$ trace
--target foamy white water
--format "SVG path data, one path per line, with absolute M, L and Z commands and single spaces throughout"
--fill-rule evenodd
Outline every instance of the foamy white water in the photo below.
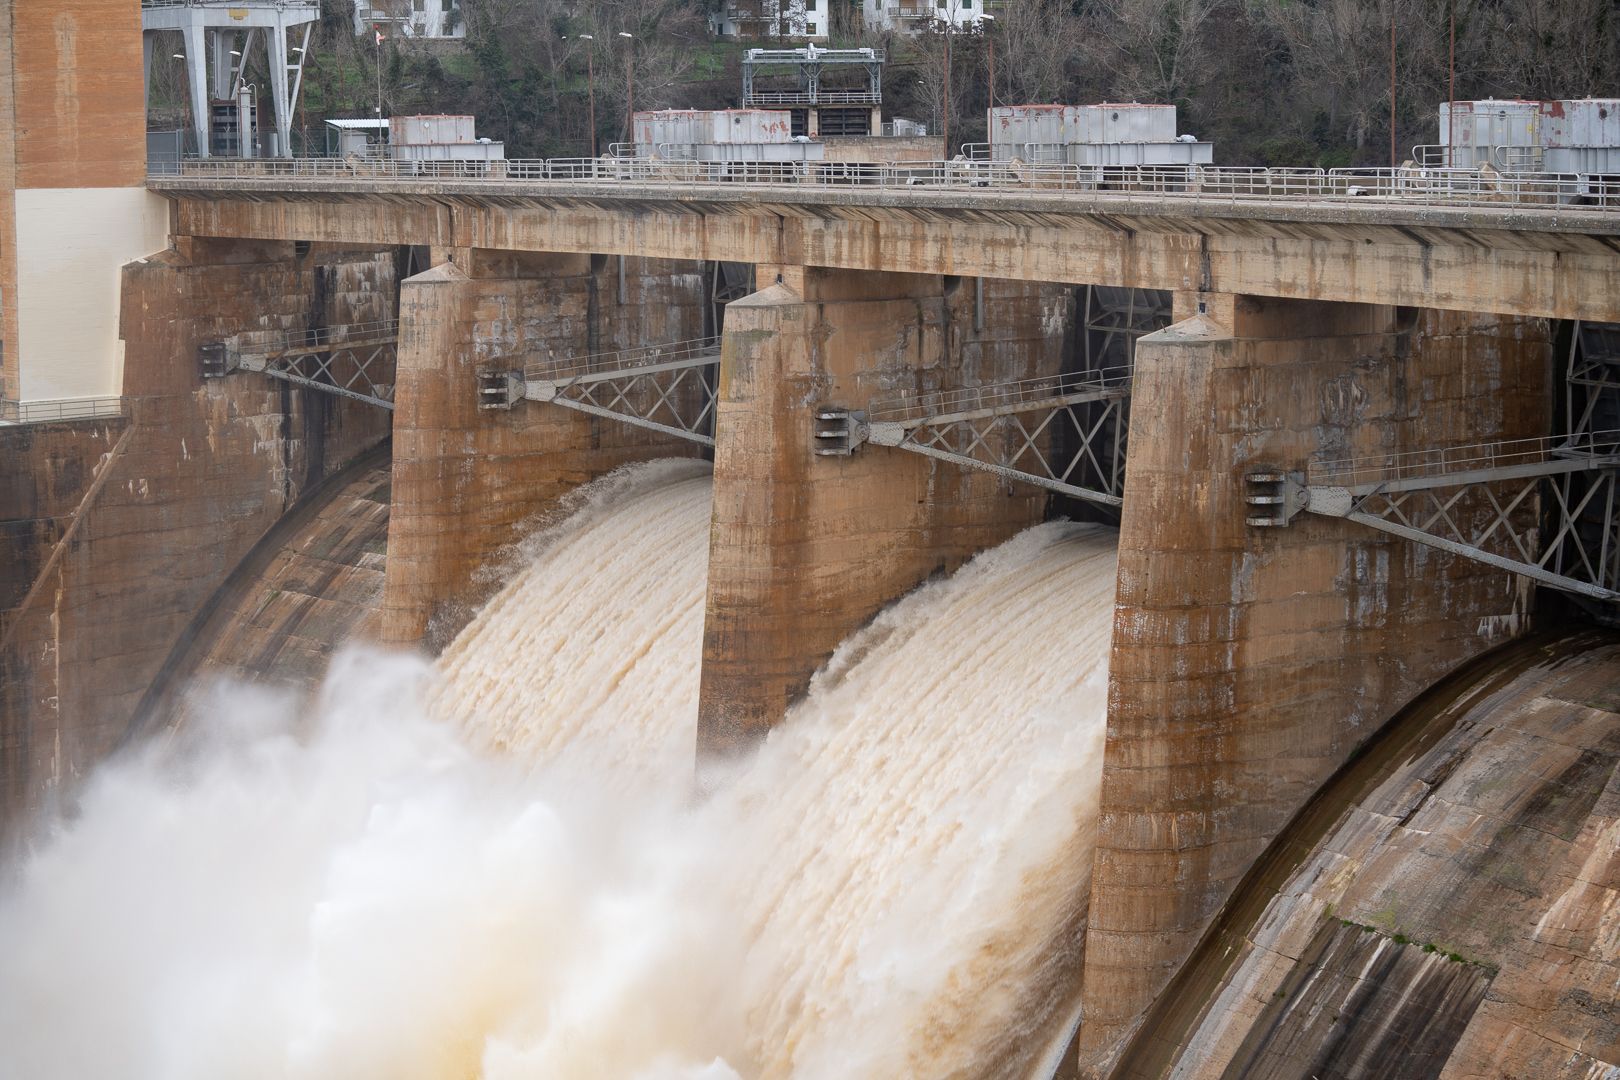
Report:
M 690 796 L 709 482 L 688 463 L 630 472 L 586 497 L 579 515 L 535 541 L 536 558 L 444 655 L 441 674 L 414 660 L 353 651 L 336 663 L 312 718 L 261 692 L 232 687 L 175 754 L 149 753 L 104 769 L 87 786 L 80 813 L 22 867 L 0 902 L 0 1076 L 63 1077 L 729 1078 L 1021 1075 L 1068 1003 L 1087 883 L 1103 729 L 1103 674 L 1113 586 L 1113 534 L 1077 526 L 1043 525 L 904 600 L 844 646 L 792 719 L 700 805 Z

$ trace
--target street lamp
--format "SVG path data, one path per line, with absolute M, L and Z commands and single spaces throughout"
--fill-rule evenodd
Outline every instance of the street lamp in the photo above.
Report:
M 587 44 L 588 92 L 588 115 L 590 156 L 594 159 L 597 155 L 597 134 L 594 113 L 594 77 L 593 44 Z M 584 42 L 594 43 L 594 35 L 582 34 L 577 37 Z
M 985 37 L 987 49 L 988 72 L 987 79 L 987 126 L 989 114 L 988 110 L 994 108 L 994 59 L 992 26 L 983 24 L 993 24 L 995 20 L 994 16 L 987 13 L 980 15 L 982 30 Z
M 594 114 L 594 69 L 592 45 L 587 45 L 588 98 L 589 152 L 593 160 L 597 155 L 597 137 Z M 594 36 L 590 34 L 577 34 L 576 40 L 594 43 Z
M 628 140 L 633 142 L 635 137 L 633 122 L 634 112 L 633 89 L 633 71 L 634 35 L 628 32 L 620 31 L 617 36 L 628 40 L 626 56 L 627 88 L 627 124 Z

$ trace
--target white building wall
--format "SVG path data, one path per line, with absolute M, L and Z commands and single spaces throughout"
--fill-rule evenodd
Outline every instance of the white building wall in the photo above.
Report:
M 26 402 L 119 395 L 122 389 L 123 353 L 119 334 L 120 268 L 126 263 L 164 250 L 168 245 L 168 200 L 143 188 L 80 188 L 76 189 L 20 189 L 15 191 L 20 399 Z

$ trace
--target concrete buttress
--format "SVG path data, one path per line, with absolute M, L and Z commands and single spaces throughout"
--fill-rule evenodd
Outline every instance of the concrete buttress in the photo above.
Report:
M 1111 664 L 1108 733 L 1085 959 L 1085 1024 L 1079 1039 L 1081 1074 L 1104 1076 L 1151 1003 L 1192 949 L 1253 858 L 1357 746 L 1423 688 L 1523 627 L 1528 590 L 1505 573 L 1347 522 L 1303 514 L 1285 529 L 1245 525 L 1244 475 L 1255 470 L 1302 471 L 1310 457 L 1376 455 L 1542 434 L 1547 429 L 1549 342 L 1545 321 L 1367 306 L 1216 297 L 1198 314 L 1138 341 Z M 1479 513 L 1478 505 L 1458 504 L 1454 514 Z
M 732 752 L 779 721 L 838 643 L 898 596 L 1041 518 L 1047 499 L 1036 489 L 897 450 L 869 446 L 850 456 L 816 456 L 812 449 L 815 412 L 824 404 L 863 410 L 875 398 L 962 386 L 964 378 L 986 381 L 1055 373 L 1061 361 L 1062 317 L 1053 318 L 1053 336 L 964 350 L 949 281 L 930 276 L 787 268 L 781 280 L 727 307 L 718 403 L 714 501 L 698 738 L 700 752 Z M 1020 303 L 1013 290 L 1006 290 L 1005 303 Z M 777 276 L 762 270 L 762 283 Z
M 475 572 L 521 535 L 525 524 L 581 485 L 626 463 L 701 452 L 697 444 L 548 404 L 522 403 L 512 410 L 479 410 L 477 375 L 482 368 L 522 368 L 526 361 L 575 357 L 615 348 L 699 337 L 702 331 L 702 289 L 698 265 L 627 259 L 625 303 L 618 304 L 617 269 L 604 257 L 457 250 L 458 263 L 444 262 L 402 283 L 387 579 L 380 631 L 385 641 L 439 648 L 463 625 L 491 584 L 475 580 Z

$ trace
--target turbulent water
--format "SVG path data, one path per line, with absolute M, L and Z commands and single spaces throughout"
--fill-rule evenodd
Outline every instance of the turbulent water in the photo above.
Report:
M 1068 1013 L 1100 775 L 1106 645 L 1113 597 L 1113 534 L 1076 525 L 1041 525 L 901 601 L 841 648 L 801 706 L 751 759 L 732 765 L 703 799 L 693 795 L 693 747 L 710 486 L 699 466 L 666 463 L 623 473 L 585 494 L 575 515 L 532 538 L 510 583 L 432 668 L 414 659 L 353 650 L 340 657 L 312 709 L 236 686 L 219 691 L 208 717 L 175 741 L 100 770 L 75 814 L 14 873 L 0 905 L 0 1076 L 56 1077 L 632 1078 L 1020 1076 Z

